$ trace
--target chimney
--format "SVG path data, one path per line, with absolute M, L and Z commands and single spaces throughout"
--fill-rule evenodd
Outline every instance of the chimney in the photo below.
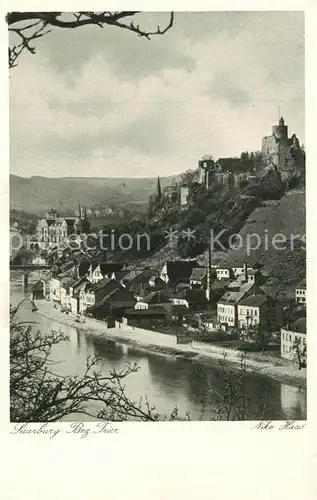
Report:
M 77 279 L 79 279 L 79 264 L 75 263 L 74 270 L 74 277 Z
M 244 265 L 244 272 L 245 282 L 249 281 L 248 280 L 248 271 L 247 262 L 245 262 Z

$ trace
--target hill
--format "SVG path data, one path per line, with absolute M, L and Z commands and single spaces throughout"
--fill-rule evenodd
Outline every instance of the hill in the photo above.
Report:
M 240 232 L 240 240 L 244 245 L 240 248 L 229 250 L 226 260 L 227 265 L 233 265 L 238 262 L 247 261 L 251 264 L 258 260 L 262 263 L 264 273 L 286 281 L 295 277 L 302 277 L 305 273 L 306 247 L 305 243 L 306 227 L 305 190 L 288 191 L 280 200 L 267 202 L 262 206 L 255 209 L 248 218 Z M 250 242 L 249 249 L 247 244 L 248 240 Z
M 51 178 L 35 176 L 30 178 L 26 178 L 10 174 L 10 209 L 22 210 L 35 213 L 41 213 L 50 208 L 54 208 L 62 212 L 77 210 L 79 201 L 88 207 L 99 205 L 105 205 L 118 208 L 127 208 L 131 207 L 142 212 L 147 205 L 149 196 L 156 188 L 156 178 L 91 178 L 87 177 L 83 178 L 77 177 Z M 161 178 L 161 183 L 163 187 L 171 183 L 173 179 L 178 180 L 178 176 Z
M 251 265 L 257 261 L 261 261 L 263 274 L 273 277 L 284 284 L 289 284 L 300 280 L 306 274 L 306 226 L 305 189 L 287 190 L 280 199 L 273 200 L 242 196 L 241 192 L 231 192 L 224 189 L 214 189 L 204 195 L 200 195 L 189 208 L 181 213 L 169 213 L 169 225 L 167 225 L 164 214 L 159 218 L 159 225 L 163 230 L 171 227 L 179 232 L 188 227 L 195 230 L 195 236 L 207 234 L 208 228 L 214 228 L 216 237 L 223 230 L 224 235 L 220 239 L 222 247 L 215 242 L 213 250 L 213 261 L 222 262 L 234 267 L 241 267 L 246 260 Z M 206 239 L 202 244 L 196 239 L 187 244 L 186 239 L 178 241 L 173 249 L 166 246 L 155 251 L 148 261 L 161 262 L 168 258 L 198 258 L 202 265 L 207 265 L 208 253 L 206 249 Z M 232 240 L 235 244 L 228 247 L 229 235 L 238 235 Z

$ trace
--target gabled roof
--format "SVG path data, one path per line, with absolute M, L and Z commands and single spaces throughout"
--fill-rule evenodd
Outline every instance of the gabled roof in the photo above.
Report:
M 296 287 L 296 289 L 306 289 L 306 279 L 303 279 Z
M 169 297 L 165 294 L 159 291 L 153 291 L 145 297 L 144 298 L 141 302 L 145 302 L 149 304 L 157 304 L 168 303 L 170 302 Z
M 240 287 L 238 291 L 227 291 L 218 302 L 218 304 L 232 305 L 236 305 L 244 296 L 254 285 L 253 283 L 242 283 L 244 284 L 240 284 Z
M 175 261 L 166 261 L 167 270 L 167 274 L 170 281 L 172 282 L 180 280 L 189 280 L 193 268 L 198 267 L 198 264 L 196 260 L 194 261 L 177 260 Z
M 94 292 L 102 289 L 106 286 L 111 282 L 113 281 L 114 282 L 119 286 L 121 285 L 114 280 L 111 280 L 111 278 L 104 278 L 94 284 L 92 284 L 92 289 Z
M 99 298 L 101 294 L 103 298 L 108 295 L 114 290 L 121 290 L 128 291 L 121 284 L 114 280 L 113 280 L 105 278 L 104 279 L 100 281 L 91 288 L 91 292 L 95 294 L 96 295 L 97 293 Z
M 218 270 L 226 270 L 224 269 L 230 270 L 231 268 L 232 267 L 224 262 L 218 262 L 217 268 L 215 269 L 217 273 Z
M 79 276 L 83 276 L 87 274 L 90 266 L 91 262 L 87 261 L 84 261 L 79 264 Z
M 71 286 L 74 281 L 74 277 L 69 276 L 65 276 L 60 279 L 60 282 L 62 287 L 67 289 L 70 285 Z
M 72 285 L 71 285 L 74 290 L 76 289 L 80 289 L 84 287 L 89 281 L 85 278 L 87 277 L 80 277 L 82 278 L 77 278 L 73 283 Z
M 64 272 L 74 267 L 74 263 L 73 261 L 69 261 L 65 263 L 60 266 L 61 273 L 62 272 Z
M 268 296 L 263 294 L 260 294 L 256 295 L 251 295 L 242 299 L 239 304 L 239 305 L 244 306 L 255 307 L 259 307 L 265 303 L 268 299 Z
M 125 263 L 109 262 L 105 262 L 107 263 L 100 263 L 100 266 L 101 272 L 103 275 L 117 271 L 121 271 L 125 265 Z
M 148 282 L 152 277 L 156 277 L 158 272 L 152 269 L 145 269 L 143 270 L 139 270 L 135 276 L 128 281 L 132 285 L 137 283 L 141 283 Z M 124 281 L 126 281 L 127 276 L 129 279 L 129 275 L 124 276 Z
M 215 291 L 218 291 L 225 290 L 231 282 L 230 278 L 220 278 L 222 279 L 217 280 L 219 279 L 214 280 L 211 286 L 211 289 Z
M 126 296 L 125 297 L 129 302 L 132 301 L 136 302 L 132 293 L 125 289 L 126 288 L 120 287 L 122 288 L 114 288 L 111 290 L 107 290 L 101 300 L 100 300 L 88 309 L 90 310 L 94 310 L 101 307 L 105 305 L 112 299 L 114 299 L 117 294 L 120 294 L 121 298 L 121 299 L 124 303 L 124 300 L 122 300 L 122 296 Z
M 225 170 L 229 170 L 229 171 L 237 169 L 241 166 L 241 162 L 240 158 L 234 157 L 228 157 L 224 158 L 220 158 L 216 161 L 215 165 L 221 165 L 221 167 Z
M 184 289 L 174 295 L 173 298 L 177 298 L 184 299 L 190 304 L 200 304 L 207 303 L 206 293 L 204 290 L 196 289 Z
M 299 318 L 291 325 L 290 326 L 289 330 L 300 333 L 304 334 L 308 333 L 307 332 L 306 318 Z
M 115 276 L 115 279 L 118 281 L 122 280 L 128 273 L 128 271 L 121 270 L 119 271 L 113 271 Z
M 195 281 L 201 281 L 206 277 L 207 273 L 207 269 L 204 267 L 197 267 L 193 268 L 190 278 L 190 280 Z

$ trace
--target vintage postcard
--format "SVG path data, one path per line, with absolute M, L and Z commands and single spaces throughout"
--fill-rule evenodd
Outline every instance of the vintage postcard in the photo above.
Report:
M 305 54 L 307 63 L 309 22 L 305 8 L 263 7 L 256 10 L 221 7 L 172 11 L 169 7 L 144 11 L 13 10 L 4 14 L 9 46 L 9 224 L 10 256 L 8 319 L 9 381 L 9 410 L 11 453 L 25 455 L 27 448 L 72 446 L 75 462 L 84 449 L 93 455 L 101 444 L 113 452 L 114 464 L 124 452 L 133 471 L 138 459 L 138 446 L 150 449 L 144 438 L 152 436 L 158 447 L 175 436 L 179 453 L 196 462 L 195 450 L 202 450 L 202 474 L 206 475 L 209 451 L 217 448 L 209 469 L 218 470 L 221 462 L 242 461 L 249 447 L 248 467 L 263 467 L 268 482 L 260 490 L 254 477 L 245 489 L 226 484 L 223 491 L 208 485 L 208 474 L 195 489 L 168 485 L 170 467 L 180 476 L 183 459 L 168 460 L 157 474 L 167 489 L 145 485 L 144 498 L 232 499 L 238 497 L 274 500 L 286 493 L 299 499 L 310 458 L 308 446 L 309 415 L 307 402 L 311 341 L 306 311 L 313 301 L 308 292 L 306 234 L 308 169 L 310 154 L 305 83 Z M 61 487 L 50 494 L 55 498 L 134 498 L 138 481 L 131 473 L 131 491 L 117 488 L 107 492 L 86 485 L 77 493 Z M 23 490 L 12 482 L 12 471 L 4 499 L 42 498 L 45 472 L 38 483 Z M 276 474 L 283 469 L 291 464 L 298 473 L 287 471 L 287 488 Z M 312 499 L 312 478 L 306 473 L 307 483 L 302 498 Z M 154 449 L 139 462 L 149 468 Z M 192 474 L 198 479 L 200 457 Z M 89 463 L 89 474 L 100 470 Z M 164 460 L 161 450 L 153 460 Z

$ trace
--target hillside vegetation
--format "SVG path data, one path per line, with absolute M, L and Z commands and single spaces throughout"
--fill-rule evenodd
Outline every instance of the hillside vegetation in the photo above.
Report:
M 151 237 L 151 251 L 115 253 L 115 258 L 125 258 L 142 259 L 152 265 L 161 263 L 168 259 L 199 258 L 201 263 L 206 264 L 209 230 L 213 229 L 215 235 L 221 233 L 219 239 L 221 246 L 214 245 L 213 257 L 230 265 L 240 265 L 247 260 L 250 264 L 261 261 L 263 274 L 271 275 L 285 283 L 304 277 L 306 270 L 306 260 L 305 235 L 306 231 L 305 214 L 305 187 L 288 190 L 278 179 L 270 175 L 261 182 L 243 182 L 240 187 L 232 188 L 222 185 L 215 185 L 206 193 L 199 185 L 186 210 L 180 210 L 178 206 L 163 198 L 156 208 L 155 214 L 134 228 L 139 231 L 146 231 Z M 167 243 L 167 230 L 177 231 L 179 237 L 171 243 Z M 195 238 L 188 239 L 181 231 L 194 230 Z M 119 231 L 128 228 L 120 227 Z M 238 235 L 235 239 L 231 235 Z M 280 238 L 284 238 L 281 245 Z M 232 242 L 236 247 L 232 249 Z

